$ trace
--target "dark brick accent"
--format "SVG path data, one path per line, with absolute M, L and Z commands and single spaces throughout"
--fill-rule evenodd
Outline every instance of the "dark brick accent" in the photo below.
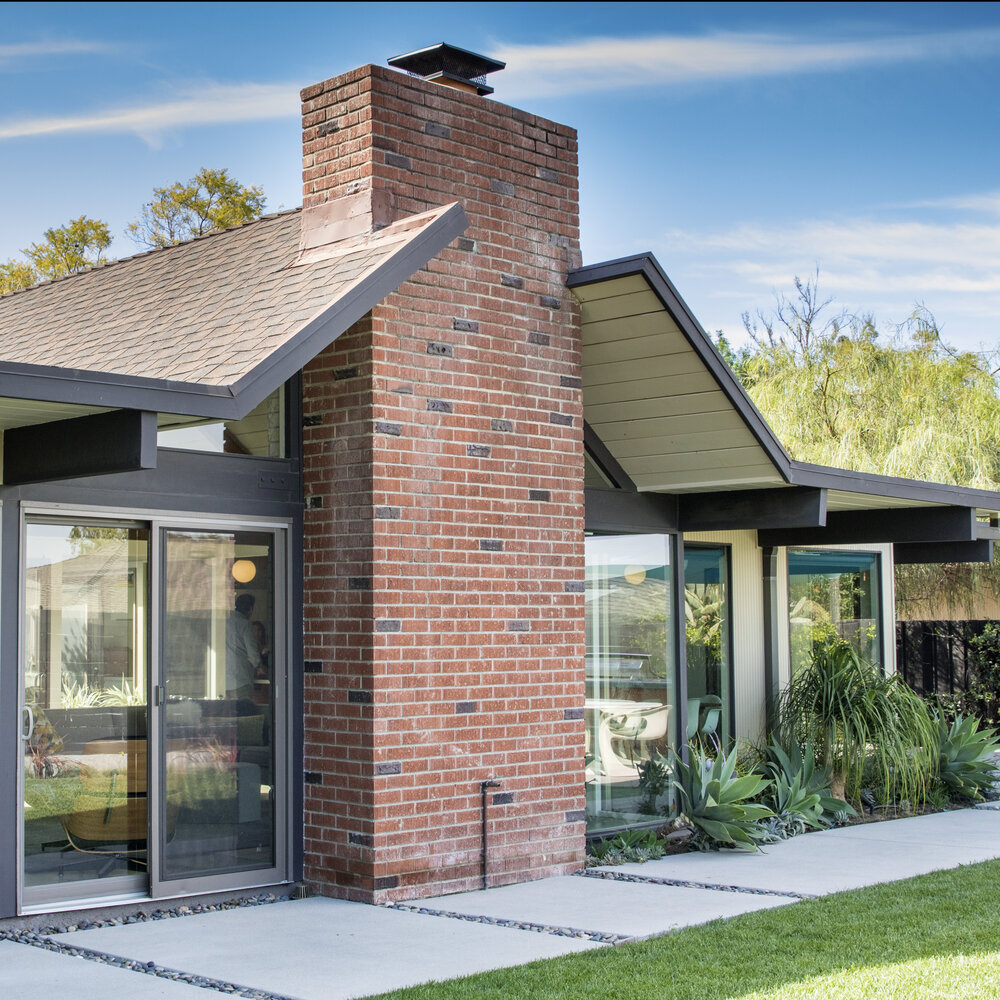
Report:
M 489 446 L 476 444 L 467 444 L 467 456 L 472 457 L 485 458 L 490 456 L 491 450 Z
M 503 547 L 503 541 L 496 539 L 481 539 L 479 543 L 479 547 L 481 551 L 502 551 Z
M 558 246 L 564 249 L 569 249 L 572 243 L 572 241 L 567 237 L 563 235 L 555 233 L 549 233 L 548 244 Z
M 323 506 L 323 497 L 320 495 L 305 497 L 305 509 L 321 509 Z
M 452 345 L 438 342 L 428 342 L 426 348 L 427 354 L 436 356 L 447 357 L 454 357 L 454 349 Z
M 376 776 L 380 776 L 397 775 L 402 773 L 402 765 L 400 761 L 390 761 L 386 762 L 375 763 L 375 772 Z
M 309 415 L 304 415 L 302 421 L 303 427 L 318 426 L 322 425 L 323 421 L 323 414 L 311 414 Z
M 564 584 L 564 592 L 569 593 L 585 593 L 585 585 L 583 581 L 575 581 L 566 581 Z
M 446 139 L 451 137 L 451 128 L 432 121 L 426 121 L 424 128 L 425 133 L 431 135 Z
M 359 371 L 358 366 L 350 366 L 347 367 L 336 369 L 333 374 L 334 380 L 339 381 L 349 379 L 357 376 Z
M 413 394 L 413 386 L 409 384 L 400 384 L 394 387 L 390 390 L 398 394 Z
M 491 429 L 495 431 L 508 433 L 514 430 L 513 422 L 509 420 L 498 418 L 493 418 L 491 421 Z
M 350 577 L 348 581 L 348 586 L 350 590 L 371 590 L 372 586 L 371 578 L 363 577 Z
M 490 188 L 492 192 L 505 195 L 512 196 L 516 193 L 515 187 L 512 183 L 494 178 L 490 180 Z
M 352 689 L 348 691 L 348 703 L 357 704 L 373 704 L 373 694 L 370 690 L 356 689 Z
M 399 883 L 398 876 L 385 876 L 374 879 L 373 887 L 375 891 L 393 889 L 398 887 Z
M 454 330 L 474 333 L 478 333 L 479 329 L 479 322 L 457 317 L 453 319 L 452 326 Z
M 402 428 L 400 424 L 383 421 L 376 421 L 375 426 L 375 432 L 395 436 L 400 436 L 402 432 Z
M 476 712 L 478 708 L 478 701 L 461 701 L 456 703 L 455 708 L 455 712 L 458 714 L 468 714 Z
M 322 661 L 316 660 L 305 660 L 303 663 L 303 669 L 304 673 L 314 674 L 323 673 L 323 665 Z
M 514 799 L 513 793 L 509 792 L 502 792 L 498 793 L 494 793 L 492 797 L 492 805 L 504 805 L 513 803 Z
M 303 777 L 304 783 L 312 785 L 321 785 L 323 782 L 323 775 L 321 772 L 305 771 Z
M 467 252 L 475 252 L 475 240 L 465 237 L 459 237 L 455 243 L 456 249 Z
M 401 515 L 401 510 L 399 507 L 387 506 L 377 506 L 375 509 L 375 518 L 391 520 L 399 519 Z
M 359 833 L 349 833 L 348 838 L 348 843 L 358 846 L 371 847 L 373 843 L 373 838 L 371 835 Z
M 397 633 L 401 632 L 401 621 L 397 619 L 377 619 L 375 624 L 377 633 Z
M 454 409 L 453 404 L 448 401 L 437 399 L 428 399 L 426 405 L 426 409 L 431 412 L 448 413 L 453 413 Z
M 556 412 L 551 412 L 549 416 L 549 423 L 566 426 L 573 426 L 573 416 Z
M 561 299 L 552 296 L 542 295 L 539 300 L 541 306 L 556 310 L 561 309 L 562 304 Z
M 385 161 L 387 165 L 406 170 L 412 170 L 412 165 L 409 158 L 395 153 L 387 152 L 385 155 Z
M 502 286 L 518 289 L 522 289 L 524 285 L 524 279 L 520 277 L 511 274 L 501 273 L 500 281 Z
M 529 343 L 541 346 L 550 346 L 550 335 L 534 331 L 528 333 L 527 339 Z
M 339 122 L 336 120 L 331 120 L 320 124 L 317 128 L 317 137 L 325 137 L 339 130 Z
M 563 714 L 564 721 L 580 720 L 584 718 L 584 707 L 573 707 L 564 709 Z
M 586 810 L 570 810 L 565 813 L 565 821 L 568 823 L 584 822 L 586 819 Z
M 530 622 L 526 620 L 510 620 L 507 624 L 507 631 L 512 632 L 529 632 L 531 629 Z
M 556 182 L 558 179 L 558 174 L 554 171 L 548 168 L 542 167 L 538 167 L 536 170 L 536 175 L 539 179 L 551 182 Z
M 529 500 L 543 502 L 551 502 L 551 492 L 547 490 L 537 489 L 529 489 Z
M 574 376 L 561 375 L 560 378 L 560 386 L 566 388 L 578 388 L 582 387 L 582 378 Z

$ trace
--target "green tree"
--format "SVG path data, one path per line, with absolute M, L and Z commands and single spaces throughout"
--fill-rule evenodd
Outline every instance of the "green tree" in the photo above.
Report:
M 153 199 L 144 205 L 140 217 L 127 226 L 126 233 L 137 244 L 150 248 L 169 246 L 209 232 L 255 220 L 262 214 L 266 201 L 262 188 L 242 185 L 224 169 L 203 168 L 189 181 L 154 189 Z
M 0 295 L 29 287 L 39 280 L 39 276 L 32 266 L 24 262 L 12 258 L 5 263 L 0 264 Z
M 64 226 L 51 228 L 45 231 L 43 241 L 32 244 L 23 251 L 31 265 L 41 278 L 51 279 L 83 271 L 103 261 L 105 251 L 110 246 L 112 239 L 107 223 L 81 215 Z

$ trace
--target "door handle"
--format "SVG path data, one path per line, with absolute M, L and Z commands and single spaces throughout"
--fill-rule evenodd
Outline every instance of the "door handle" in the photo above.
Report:
M 23 714 L 27 720 L 27 731 L 24 730 L 24 718 L 22 718 L 22 739 L 26 742 L 30 742 L 33 736 L 35 724 L 35 719 L 33 711 L 30 706 L 26 705 L 22 709 Z

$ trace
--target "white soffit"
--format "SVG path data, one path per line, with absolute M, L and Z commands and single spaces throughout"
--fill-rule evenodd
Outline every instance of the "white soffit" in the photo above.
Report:
M 97 413 L 106 412 L 110 408 L 85 405 L 0 397 L 0 431 L 25 426 L 40 424 L 79 417 Z
M 710 490 L 747 489 L 784 485 L 782 476 L 713 375 L 641 274 L 573 287 L 582 311 L 584 416 L 590 426 L 641 491 L 694 492 Z

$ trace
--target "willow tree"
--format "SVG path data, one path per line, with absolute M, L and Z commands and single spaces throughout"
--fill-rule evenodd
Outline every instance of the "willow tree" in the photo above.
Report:
M 932 314 L 921 306 L 900 326 L 880 331 L 873 317 L 834 309 L 831 300 L 820 298 L 816 276 L 809 280 L 795 279 L 795 296 L 780 296 L 772 313 L 743 314 L 749 345 L 735 351 L 720 335 L 718 346 L 779 438 L 796 460 L 868 472 L 1000 491 L 1000 351 L 971 352 L 954 350 L 942 340 Z M 966 607 L 984 585 L 1000 594 L 1000 568 L 953 565 L 949 567 L 901 567 L 897 572 L 898 599 L 902 602 L 921 600 Z

